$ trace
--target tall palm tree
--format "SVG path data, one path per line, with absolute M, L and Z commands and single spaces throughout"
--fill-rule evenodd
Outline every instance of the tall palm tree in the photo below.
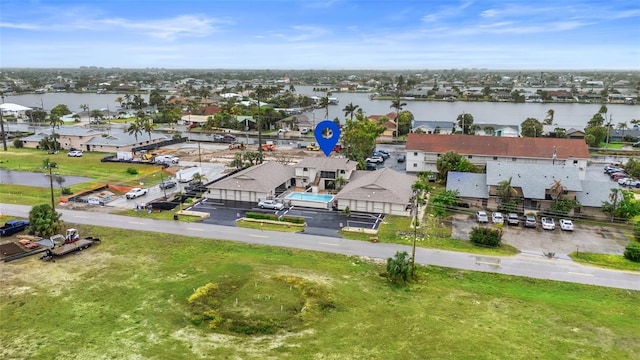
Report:
M 57 134 L 55 133 L 55 129 L 57 126 L 59 130 L 60 126 L 64 124 L 64 122 L 58 115 L 52 114 L 50 117 L 49 123 L 52 127 L 52 136 L 54 148 L 53 151 L 57 151 L 57 140 L 56 142 Z
M 561 180 L 554 180 L 552 185 L 549 188 L 549 192 L 552 198 L 552 199 L 556 200 L 560 199 L 566 189 L 566 188 L 561 182 Z
M 501 199 L 501 201 L 505 203 L 510 201 L 513 196 L 518 196 L 518 191 L 512 187 L 511 182 L 512 184 L 512 179 L 510 176 L 509 180 L 504 180 L 498 183 L 498 188 L 497 186 L 496 192 L 497 196 Z
M 124 107 L 124 101 L 123 97 L 119 97 L 121 96 L 117 97 L 116 96 L 115 102 L 119 103 L 121 108 Z
M 543 122 L 543 124 L 547 125 L 551 125 L 553 124 L 555 111 L 553 109 L 549 109 L 547 112 L 547 116 L 545 118 Z
M 125 106 L 127 109 L 131 108 L 131 95 L 127 93 L 127 94 L 124 95 L 125 105 Z
M 391 103 L 390 108 L 392 108 L 396 109 L 396 115 L 397 113 L 396 119 L 400 114 L 404 106 L 405 106 L 408 104 L 401 102 L 402 101 L 398 98 L 394 100 L 392 100 L 392 105 Z
M 343 110 L 345 112 L 345 116 L 350 116 L 350 119 L 353 120 L 353 118 L 360 107 L 351 103 L 348 103 Z
M 144 131 L 141 123 L 137 118 L 136 120 L 131 123 L 130 123 L 129 127 L 125 129 L 125 133 L 126 132 L 130 135 L 134 135 L 137 144 L 138 140 L 138 135 L 143 133 Z
M 91 118 L 89 110 L 89 106 L 86 104 L 81 104 L 80 107 L 83 111 L 87 112 L 87 116 L 89 117 L 89 123 L 91 123 Z
M 628 126 L 626 122 L 620 122 L 619 124 L 618 122 L 617 128 L 621 130 L 622 132 L 622 137 L 624 137 L 624 133 L 625 129 L 628 129 Z
M 145 117 L 141 119 L 140 124 L 141 130 L 148 134 L 149 138 L 149 141 L 151 141 L 151 133 L 154 129 L 154 126 L 152 121 L 150 117 Z

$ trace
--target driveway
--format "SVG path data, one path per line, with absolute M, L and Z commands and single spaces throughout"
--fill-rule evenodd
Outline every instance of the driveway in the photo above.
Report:
M 620 230 L 614 227 L 598 226 L 592 226 L 575 223 L 573 232 L 566 232 L 559 229 L 558 219 L 556 219 L 556 230 L 552 231 L 544 230 L 539 225 L 536 229 L 519 226 L 504 226 L 503 242 L 513 246 L 525 253 L 552 253 L 565 255 L 577 251 L 622 255 L 628 240 Z M 453 217 L 452 238 L 468 240 L 471 228 L 478 225 L 473 215 L 457 214 Z

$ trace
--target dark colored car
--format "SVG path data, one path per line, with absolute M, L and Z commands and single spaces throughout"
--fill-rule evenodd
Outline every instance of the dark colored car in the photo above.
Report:
M 173 188 L 177 186 L 177 182 L 172 180 L 168 180 L 161 182 L 159 185 L 160 189 L 168 189 Z

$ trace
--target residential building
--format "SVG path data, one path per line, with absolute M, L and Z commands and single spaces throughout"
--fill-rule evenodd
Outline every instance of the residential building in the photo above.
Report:
M 446 152 L 453 151 L 465 157 L 472 163 L 483 168 L 490 161 L 508 162 L 512 164 L 545 164 L 575 166 L 578 170 L 581 179 L 583 178 L 590 155 L 586 144 L 583 140 L 575 139 L 551 138 L 530 138 L 496 137 L 465 135 L 446 135 L 410 133 L 407 138 L 406 149 L 406 172 L 413 172 L 428 171 L 437 172 L 436 164 L 439 157 Z
M 358 163 L 345 158 L 333 158 L 320 156 L 318 157 L 307 157 L 295 165 L 295 186 L 303 188 L 314 187 L 318 190 L 331 190 L 339 188 L 341 181 L 346 182 L 350 180 L 352 175 L 356 170 Z M 337 181 L 338 178 L 343 180 Z
M 203 195 L 208 199 L 212 199 L 217 201 L 232 202 L 242 201 L 243 202 L 257 202 L 261 199 L 275 198 L 284 192 L 292 186 L 295 180 L 294 175 L 294 167 L 286 166 L 276 162 L 264 162 L 264 163 L 250 167 L 228 177 L 209 185 L 209 192 Z
M 64 126 L 55 129 L 55 133 L 57 136 L 57 140 L 63 150 L 73 148 L 85 150 L 84 145 L 86 142 L 96 137 L 101 137 L 107 133 L 104 131 L 96 130 L 84 127 L 85 126 Z M 34 148 L 38 149 L 41 140 L 49 136 L 53 133 L 53 129 L 49 128 L 40 128 L 32 135 L 21 138 L 24 148 Z M 87 152 L 90 149 L 86 148 Z

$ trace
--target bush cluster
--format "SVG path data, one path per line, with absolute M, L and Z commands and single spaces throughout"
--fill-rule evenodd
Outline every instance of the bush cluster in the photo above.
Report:
M 640 262 L 640 243 L 634 243 L 630 242 L 626 247 L 625 249 L 624 256 L 625 258 L 634 262 Z
M 260 220 L 260 219 L 276 221 L 287 222 L 297 224 L 304 224 L 304 218 L 295 217 L 291 217 L 285 216 L 280 218 L 278 215 L 272 214 L 267 214 L 251 212 L 247 212 L 245 215 L 246 218 L 256 219 Z
M 497 247 L 501 246 L 502 231 L 499 229 L 493 229 L 485 227 L 473 227 L 471 231 L 470 238 L 471 242 L 477 245 L 489 247 Z
M 132 167 L 128 167 L 130 168 L 127 168 L 126 172 L 128 172 L 126 173 L 132 175 L 136 175 L 138 174 L 138 170 Z

